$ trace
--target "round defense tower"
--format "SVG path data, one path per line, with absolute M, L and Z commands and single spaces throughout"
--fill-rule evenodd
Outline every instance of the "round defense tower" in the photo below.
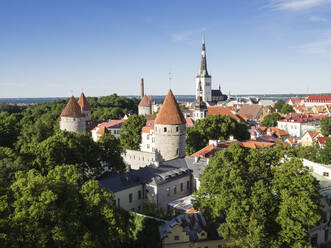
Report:
M 86 121 L 85 114 L 81 112 L 81 108 L 74 97 L 72 96 L 69 100 L 66 106 L 63 110 L 60 117 L 60 129 L 72 132 L 80 133 L 84 131 L 86 131 Z
M 170 90 L 164 101 L 155 121 L 154 131 L 155 133 L 155 148 L 163 160 L 169 160 L 174 159 L 180 157 L 185 157 L 186 151 L 186 121 L 171 90 Z
M 141 100 L 138 106 L 138 114 L 141 115 L 151 115 L 152 113 L 152 107 L 153 103 L 152 100 L 152 96 L 148 96 L 144 95 Z

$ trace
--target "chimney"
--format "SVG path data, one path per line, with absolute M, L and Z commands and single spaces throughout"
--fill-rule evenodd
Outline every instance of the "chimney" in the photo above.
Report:
M 144 80 L 145 79 L 141 78 L 141 98 L 143 98 L 144 94 Z

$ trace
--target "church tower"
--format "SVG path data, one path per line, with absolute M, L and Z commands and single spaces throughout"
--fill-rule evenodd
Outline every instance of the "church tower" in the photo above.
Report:
M 163 160 L 169 160 L 174 159 L 180 157 L 185 157 L 186 151 L 186 121 L 171 90 L 170 90 L 167 95 L 157 116 L 154 123 L 155 141 L 155 149 L 159 154 Z
M 207 102 L 213 101 L 212 100 L 212 81 L 211 77 L 208 73 L 207 68 L 206 51 L 205 44 L 205 40 L 203 36 L 202 43 L 201 66 L 200 67 L 200 74 L 196 76 L 196 99 L 197 101 L 200 97 L 202 97 L 202 101 Z

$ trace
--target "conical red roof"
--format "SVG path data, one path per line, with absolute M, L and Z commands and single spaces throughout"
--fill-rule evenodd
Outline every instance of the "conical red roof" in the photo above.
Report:
M 152 104 L 152 96 L 148 96 L 144 95 L 140 102 L 138 106 L 145 107 L 150 107 Z
M 90 111 L 91 109 L 91 107 L 86 98 L 84 94 L 85 93 L 81 93 L 80 97 L 78 101 L 79 106 L 85 111 Z
M 85 117 L 85 115 L 81 112 L 81 108 L 74 97 L 73 95 L 69 100 L 66 106 L 63 110 L 61 114 L 61 117 Z
M 167 95 L 159 112 L 155 120 L 155 124 L 176 125 L 183 124 L 187 123 L 182 113 L 174 96 L 171 90 L 170 90 Z

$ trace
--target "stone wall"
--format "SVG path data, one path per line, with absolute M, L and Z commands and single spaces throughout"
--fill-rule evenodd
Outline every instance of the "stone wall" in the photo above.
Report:
M 141 106 L 138 106 L 138 114 L 141 115 L 148 115 L 152 114 L 152 109 L 151 105 L 150 107 Z
M 125 153 L 122 154 L 123 159 L 125 163 L 129 166 L 129 168 L 137 170 L 138 169 L 141 167 L 145 167 L 150 164 L 154 164 L 155 162 L 160 160 L 156 153 L 154 152 L 147 152 L 132 150 L 127 149 Z
M 180 157 L 185 157 L 186 151 L 186 124 L 176 125 L 166 125 L 158 124 L 154 126 L 155 138 L 155 150 L 159 153 L 163 160 L 169 160 Z
M 84 117 L 79 118 L 65 117 L 61 117 L 60 124 L 60 130 L 65 130 L 71 132 L 81 133 L 84 131 L 86 131 L 86 122 Z

